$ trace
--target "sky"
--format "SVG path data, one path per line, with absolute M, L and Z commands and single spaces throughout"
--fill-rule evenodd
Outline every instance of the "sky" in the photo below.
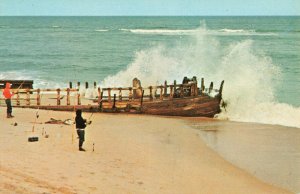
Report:
M 260 15 L 300 15 L 300 0 L 0 0 L 0 16 L 127 16 L 125 15 L 134 16 L 187 16 L 191 15 L 196 16 L 209 16 Z

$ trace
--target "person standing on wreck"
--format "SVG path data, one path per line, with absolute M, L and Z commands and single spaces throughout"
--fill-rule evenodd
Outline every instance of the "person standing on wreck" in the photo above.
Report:
M 85 135 L 86 121 L 87 123 L 86 119 L 83 119 L 82 116 L 82 110 L 76 110 L 76 116 L 75 120 L 77 132 L 79 139 L 79 151 L 84 151 L 86 150 L 82 148 L 83 143 L 85 140 Z
M 5 98 L 5 100 L 7 107 L 7 118 L 11 118 L 15 116 L 12 115 L 12 111 L 11 98 L 14 94 L 10 92 L 10 90 L 11 84 L 7 82 L 6 85 L 5 90 L 4 88 L 3 94 Z

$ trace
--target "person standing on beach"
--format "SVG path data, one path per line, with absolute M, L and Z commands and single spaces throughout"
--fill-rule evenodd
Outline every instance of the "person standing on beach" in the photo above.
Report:
M 87 123 L 86 119 L 83 119 L 82 116 L 82 110 L 76 110 L 76 116 L 75 120 L 77 132 L 79 139 L 79 151 L 84 151 L 86 150 L 82 148 L 83 143 L 85 140 L 85 135 L 86 121 Z
M 8 81 L 6 84 L 5 90 L 4 88 L 3 94 L 5 98 L 5 100 L 7 107 L 7 118 L 13 118 L 14 116 L 12 115 L 12 111 L 11 98 L 14 94 L 10 92 L 10 89 L 11 85 Z

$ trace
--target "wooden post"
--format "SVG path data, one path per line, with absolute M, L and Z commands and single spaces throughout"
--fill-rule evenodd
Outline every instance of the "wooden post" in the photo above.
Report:
M 98 88 L 97 87 L 97 85 L 95 81 L 94 82 L 94 89 Z
M 80 82 L 77 82 L 78 91 L 80 88 Z
M 141 101 L 140 108 L 142 108 L 143 103 L 144 91 L 143 89 L 142 92 Z
M 69 82 L 69 88 L 72 89 L 72 82 Z
M 210 94 L 213 89 L 213 82 L 211 82 L 209 88 L 209 92 Z
M 160 100 L 163 100 L 163 86 L 161 84 L 160 91 Z
M 40 89 L 37 89 L 37 104 L 39 107 L 40 103 Z
M 85 83 L 85 88 L 88 89 L 88 82 Z
M 174 80 L 174 93 L 176 90 L 176 80 Z
M 111 88 L 108 88 L 108 102 L 111 102 Z
M 20 100 L 19 97 L 20 99 L 19 93 L 18 91 L 17 94 L 17 106 L 21 105 L 20 104 Z
M 182 84 L 180 87 L 180 97 L 182 98 L 184 95 L 184 89 Z
M 204 78 L 201 78 L 201 93 L 203 93 L 205 88 L 204 83 Z
M 193 82 L 190 87 L 191 96 L 194 96 L 195 90 L 195 88 L 194 90 L 195 86 Z
M 98 103 L 99 105 L 102 100 L 101 89 L 102 88 L 98 87 Z
M 60 102 L 60 88 L 58 88 L 57 91 L 57 105 L 58 105 L 62 104 Z
M 30 92 L 28 88 L 26 91 L 26 105 L 30 105 Z
M 219 91 L 219 95 L 221 99 L 222 97 L 222 93 L 224 81 L 224 79 L 221 83 Z
M 132 88 L 130 86 L 129 91 L 129 101 L 131 101 L 133 97 Z
M 67 88 L 67 105 L 70 105 L 70 88 Z
M 169 98 L 172 99 L 173 99 L 173 87 L 175 86 L 170 86 L 170 94 Z
M 113 104 L 112 109 L 115 109 L 117 107 L 115 106 L 116 100 L 116 94 L 114 94 Z
M 119 101 L 122 101 L 122 88 L 119 88 Z
M 77 105 L 81 105 L 81 100 L 80 97 L 81 99 L 80 93 L 79 91 L 77 94 Z
M 197 77 L 195 76 L 193 76 L 194 88 L 194 96 L 198 96 L 198 90 Z
M 102 108 L 103 100 L 102 102 L 103 95 L 103 91 L 101 91 L 100 99 L 101 99 L 99 103 L 99 108 L 102 113 Z
M 153 101 L 152 86 L 149 87 L 150 93 L 150 101 Z
M 194 92 L 195 96 L 198 96 L 198 84 L 196 80 L 195 87 L 195 94 Z
M 167 81 L 165 81 L 164 86 L 164 96 L 167 96 Z

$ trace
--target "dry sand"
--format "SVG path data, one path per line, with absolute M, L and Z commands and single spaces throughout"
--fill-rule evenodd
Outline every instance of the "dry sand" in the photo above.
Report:
M 14 108 L 15 119 L 6 119 L 5 109 L 0 107 L 0 141 L 1 145 L 0 154 L 0 193 L 137 193 L 221 193 L 263 194 L 278 193 L 290 193 L 290 192 L 263 182 L 241 169 L 232 165 L 207 146 L 199 137 L 196 130 L 189 126 L 183 121 L 176 118 L 172 118 L 137 115 L 113 114 L 93 114 L 91 119 L 93 123 L 87 127 L 84 148 L 88 149 L 85 153 L 78 151 L 78 141 L 74 126 L 50 124 L 36 124 L 32 133 L 33 124 L 35 120 L 36 110 Z M 47 121 L 51 118 L 64 120 L 74 118 L 74 113 L 66 112 L 39 111 L 38 123 Z M 39 136 L 39 142 L 27 142 L 29 136 Z M 49 139 L 42 136 L 43 132 L 49 133 Z M 91 113 L 84 113 L 83 117 L 88 118 Z M 12 126 L 16 122 L 18 126 Z M 95 149 L 93 153 L 93 142 Z

